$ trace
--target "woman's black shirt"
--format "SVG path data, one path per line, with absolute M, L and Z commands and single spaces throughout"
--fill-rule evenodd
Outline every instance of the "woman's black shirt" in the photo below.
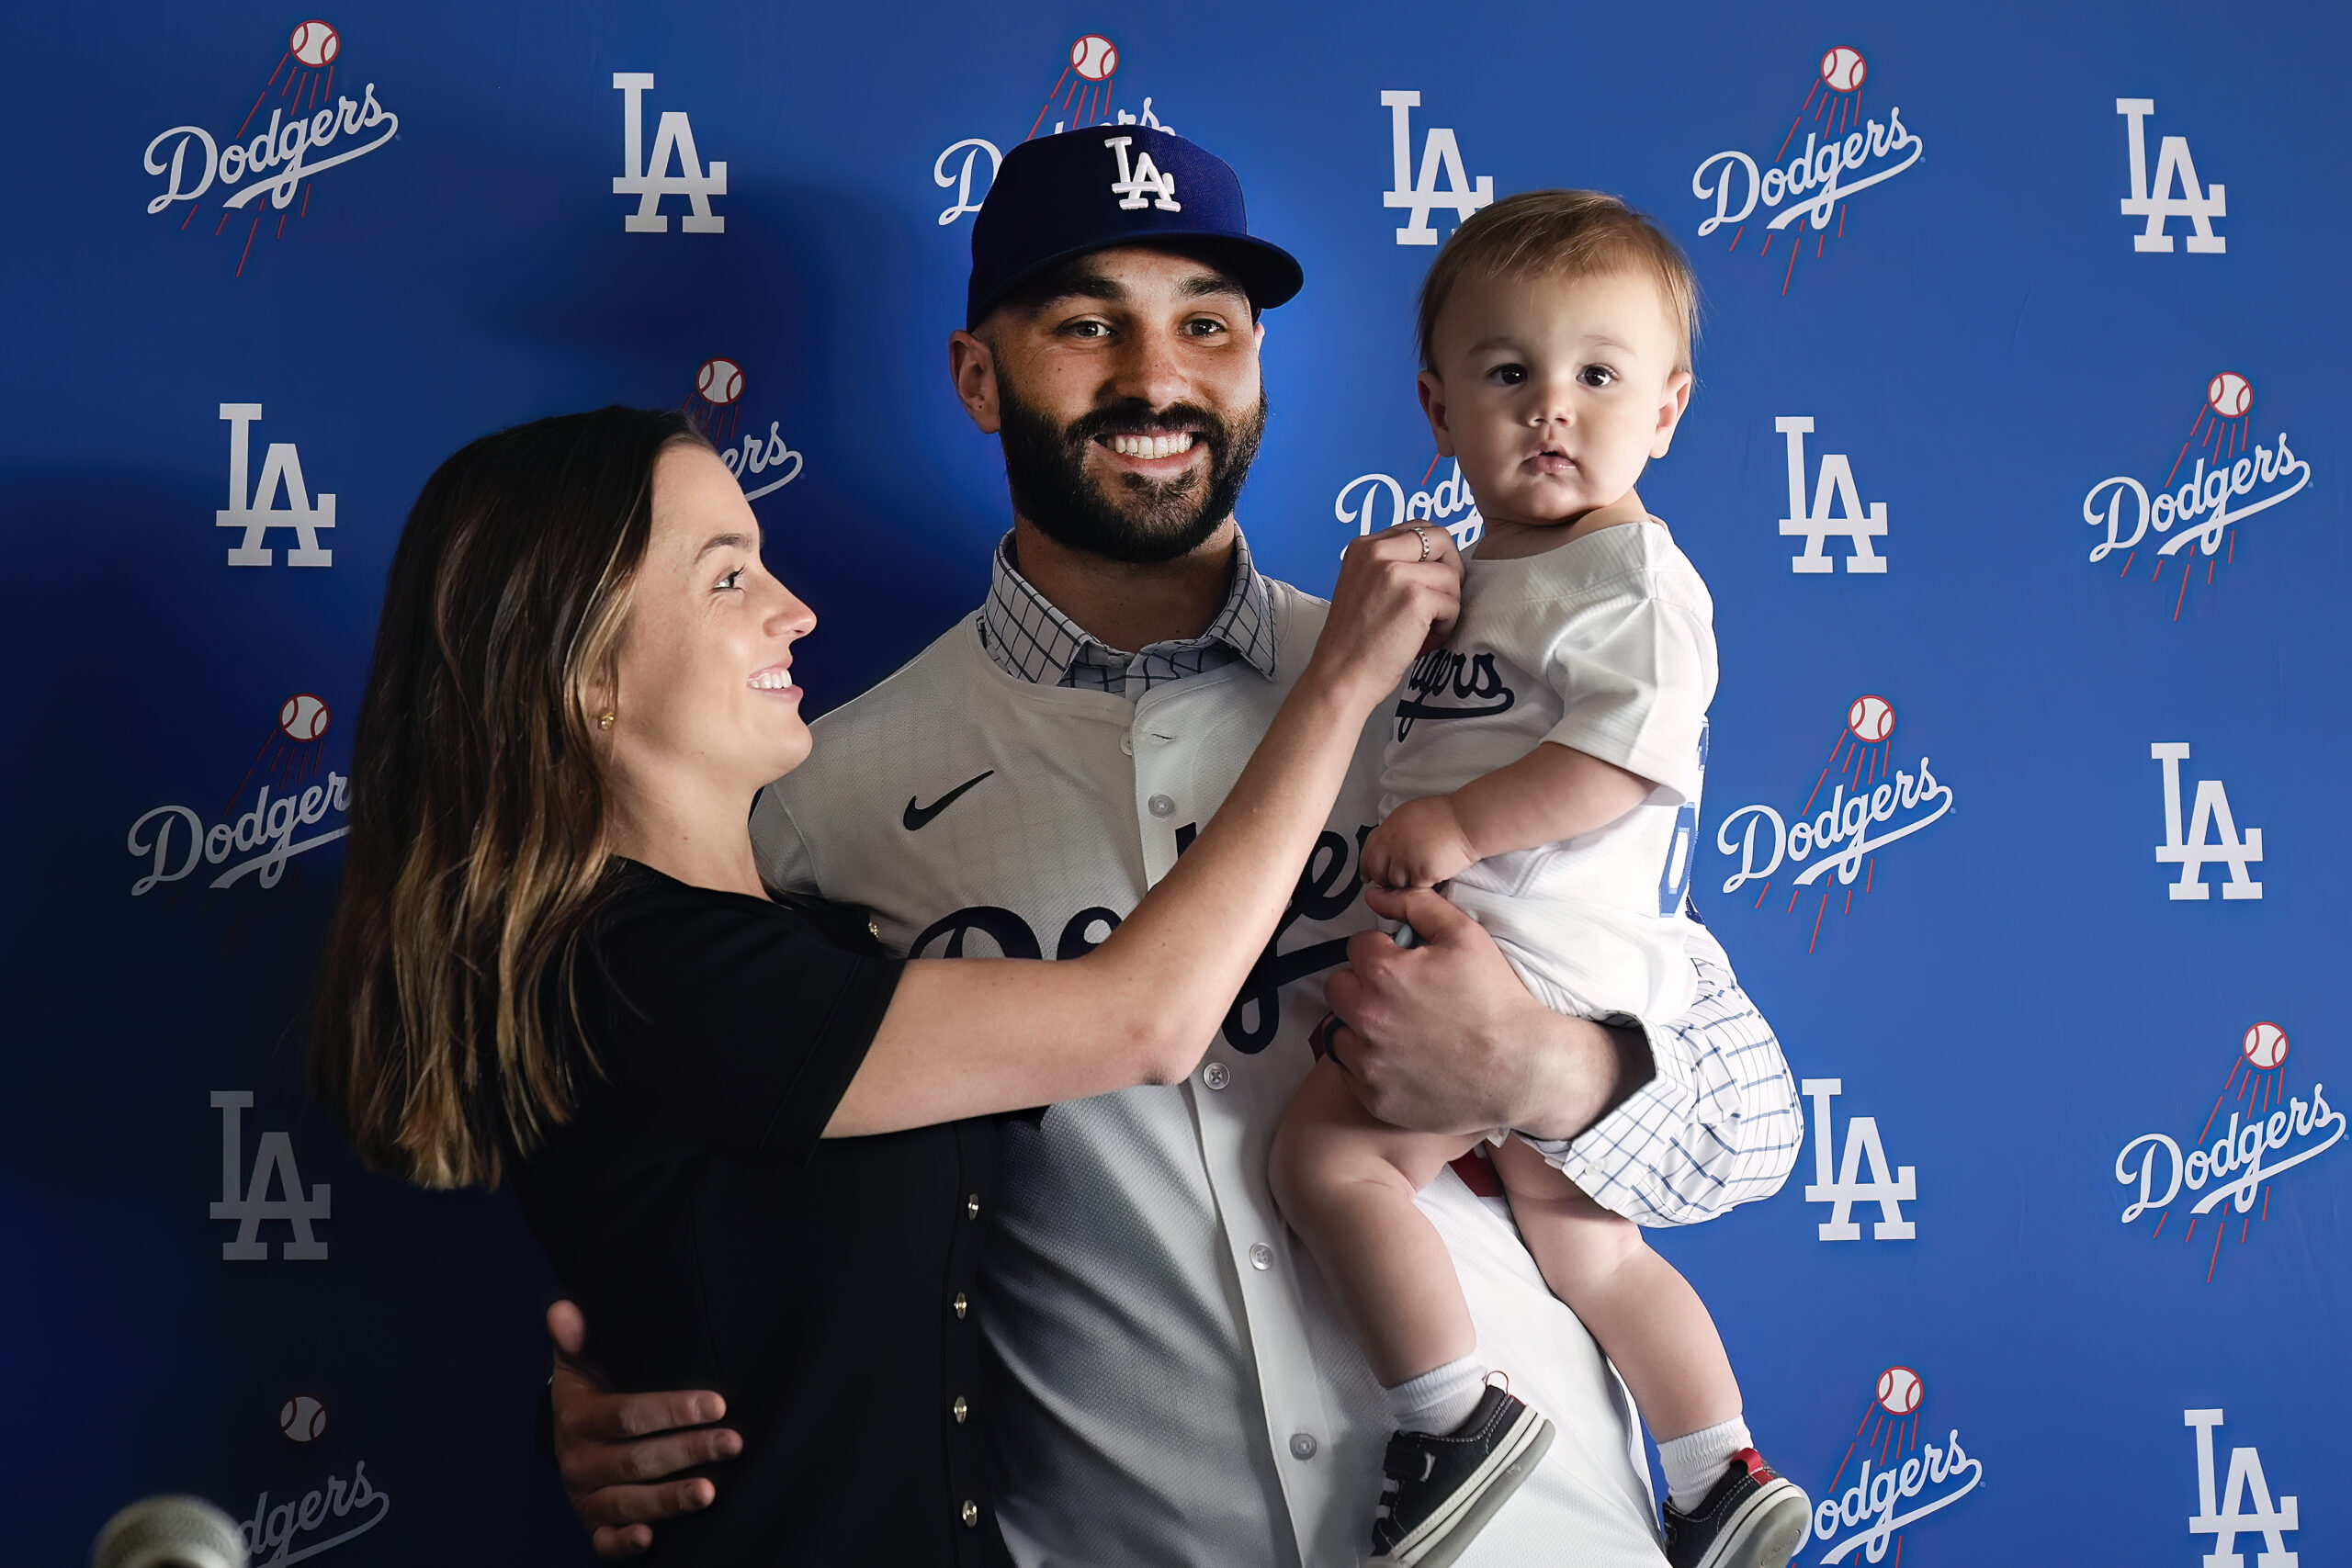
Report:
M 813 901 L 778 902 L 691 886 L 626 861 L 575 967 L 581 1032 L 602 1073 L 583 1076 L 578 1111 L 516 1174 L 526 1216 L 590 1325 L 593 1351 L 622 1390 L 715 1389 L 727 1399 L 726 1425 L 743 1435 L 742 1456 L 710 1469 L 718 1498 L 708 1511 L 657 1524 L 650 1563 L 1006 1564 L 990 1500 L 993 1462 L 981 1429 L 984 1355 L 976 1306 L 978 1250 L 998 1191 L 998 1131 L 980 1120 L 865 1138 L 820 1139 L 871 1043 L 903 966 L 882 953 L 859 913 Z

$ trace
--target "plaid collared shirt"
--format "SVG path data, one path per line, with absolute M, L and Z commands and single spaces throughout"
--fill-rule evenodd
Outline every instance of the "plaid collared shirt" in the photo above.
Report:
M 977 623 L 983 648 L 993 661 L 1009 674 L 1035 683 L 1101 691 L 1133 699 L 1160 684 L 1218 668 L 1238 658 L 1272 679 L 1276 670 L 1277 629 L 1268 582 L 1255 570 L 1247 542 L 1237 535 L 1233 577 L 1225 603 L 1205 631 L 1195 638 L 1158 642 L 1132 653 L 1111 649 L 1081 629 L 1021 574 L 1009 557 L 1012 536 L 1008 532 L 995 554 L 989 592 Z

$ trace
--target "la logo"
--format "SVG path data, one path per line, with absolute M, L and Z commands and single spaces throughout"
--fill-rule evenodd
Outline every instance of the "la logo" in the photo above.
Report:
M 1823 1241 L 1860 1240 L 1860 1225 L 1850 1215 L 1856 1202 L 1877 1202 L 1882 1216 L 1871 1230 L 1874 1240 L 1915 1240 L 1916 1224 L 1904 1216 L 1900 1203 L 1916 1200 L 1916 1167 L 1905 1166 L 1891 1172 L 1874 1116 L 1849 1117 L 1841 1166 L 1834 1181 L 1832 1176 L 1833 1122 L 1829 1101 L 1842 1093 L 1841 1078 L 1804 1079 L 1800 1090 L 1813 1101 L 1816 1180 L 1804 1189 L 1804 1201 L 1832 1203 L 1831 1218 L 1818 1224 L 1818 1238 Z M 1869 1179 L 1862 1179 L 1866 1163 Z
M 674 110 L 661 113 L 650 164 L 644 156 L 641 98 L 656 83 L 651 73 L 615 73 L 611 84 L 625 94 L 625 173 L 613 178 L 613 193 L 639 197 L 637 211 L 625 216 L 625 232 L 667 232 L 669 218 L 659 211 L 659 203 L 666 195 L 686 197 L 692 209 L 681 220 L 681 231 L 687 233 L 724 233 L 725 218 L 713 212 L 709 197 L 727 194 L 727 163 L 714 160 L 705 174 L 686 112 Z M 678 174 L 668 172 L 675 162 Z
M 2188 1521 L 2190 1533 L 2214 1536 L 2214 1550 L 2201 1559 L 2208 1568 L 2244 1568 L 2244 1556 L 2236 1550 L 2239 1534 L 2259 1534 L 2265 1548 L 2256 1557 L 2258 1568 L 2297 1568 L 2299 1553 L 2287 1550 L 2282 1535 L 2299 1530 L 2298 1497 L 2279 1496 L 2274 1503 L 2257 1449 L 2250 1446 L 2231 1449 L 2225 1484 L 2217 1488 L 2213 1432 L 2224 1419 L 2222 1408 L 2184 1410 L 2184 1424 L 2196 1431 L 2199 1511 Z
M 1811 504 L 1807 507 L 1804 436 L 1815 430 L 1815 421 L 1809 416 L 1777 417 L 1774 427 L 1785 437 L 1789 494 L 1788 513 L 1778 524 L 1781 536 L 1805 538 L 1804 553 L 1792 558 L 1792 571 L 1800 574 L 1829 573 L 1835 568 L 1824 547 L 1831 536 L 1846 538 L 1851 549 L 1843 566 L 1849 573 L 1885 573 L 1887 559 L 1875 552 L 1872 540 L 1887 536 L 1888 513 L 1883 501 L 1862 504 L 1848 455 L 1833 453 L 1821 454 L 1818 479 Z M 1832 505 L 1842 508 L 1842 513 L 1832 513 Z
M 2214 233 L 2211 220 L 2226 216 L 2225 187 L 2218 183 L 2201 187 L 2186 137 L 2171 135 L 2162 137 L 2153 188 L 2148 178 L 2143 120 L 2154 112 L 2154 100 L 2147 98 L 2118 98 L 2115 112 L 2127 118 L 2131 195 L 2120 201 L 2121 215 L 2146 219 L 2144 231 L 2132 238 L 2135 252 L 2172 253 L 2175 240 L 2165 226 L 2174 217 L 2189 220 L 2194 231 L 2186 238 L 2186 248 L 2188 253 L 2222 254 L 2226 252 L 2226 238 Z
M 320 545 L 316 532 L 335 526 L 335 495 L 323 493 L 311 502 L 295 444 L 270 443 L 258 481 L 249 491 L 250 427 L 264 415 L 259 403 L 223 403 L 219 406 L 220 418 L 232 423 L 228 507 L 216 513 L 217 526 L 242 529 L 243 540 L 227 550 L 227 564 L 233 567 L 269 567 L 275 562 L 275 552 L 263 542 L 271 526 L 293 529 L 297 543 L 286 552 L 288 566 L 330 568 L 333 552 Z M 288 503 L 282 508 L 276 504 L 282 491 Z
M 2263 834 L 2258 827 L 2238 831 L 2223 784 L 2218 780 L 2198 780 L 2191 815 L 2185 833 L 2181 805 L 2180 763 L 2190 757 L 2189 743 L 2153 743 L 2150 757 L 2162 764 L 2166 840 L 2154 850 L 2158 863 L 2177 863 L 2181 868 L 2178 880 L 2168 887 L 2171 900 L 2208 901 L 2211 888 L 2201 880 L 2205 866 L 2216 863 L 2227 865 L 2230 876 L 2221 888 L 2225 900 L 2261 899 L 2262 884 L 2248 877 L 2247 864 L 2263 860 Z
M 1439 237 L 1429 222 L 1430 211 L 1441 207 L 1454 211 L 1457 224 L 1494 200 L 1492 175 L 1479 175 L 1474 184 L 1467 175 L 1453 129 L 1433 127 L 1427 131 L 1417 183 L 1413 176 L 1409 112 L 1422 101 L 1418 90 L 1387 90 L 1381 93 L 1381 103 L 1391 110 L 1394 187 L 1383 195 L 1385 208 L 1407 209 L 1411 215 L 1407 226 L 1395 231 L 1399 245 L 1436 245 Z M 1448 182 L 1443 187 L 1437 184 L 1441 175 Z
M 291 1238 L 280 1243 L 279 1257 L 287 1260 L 326 1260 L 329 1247 L 313 1235 L 312 1222 L 331 1218 L 331 1187 L 322 1182 L 304 1191 L 288 1134 L 283 1131 L 265 1132 L 259 1139 L 249 1185 L 242 1181 L 242 1111 L 254 1105 L 252 1091 L 211 1091 L 209 1104 L 222 1114 L 222 1197 L 209 1205 L 210 1219 L 238 1221 L 236 1237 L 222 1244 L 223 1260 L 267 1260 L 270 1244 L 258 1235 L 264 1221 L 283 1221 L 291 1226 Z M 268 1196 L 274 1179 L 284 1196 L 273 1200 Z
M 1140 209 L 1146 207 L 1147 195 L 1154 197 L 1150 205 L 1160 210 L 1176 211 L 1182 209 L 1175 198 L 1176 189 L 1173 175 L 1160 172 L 1148 151 L 1138 153 L 1131 170 L 1127 149 L 1135 140 L 1130 135 L 1106 139 L 1103 145 L 1115 152 L 1119 175 L 1109 188 L 1125 198 L 1118 205 L 1123 209 Z

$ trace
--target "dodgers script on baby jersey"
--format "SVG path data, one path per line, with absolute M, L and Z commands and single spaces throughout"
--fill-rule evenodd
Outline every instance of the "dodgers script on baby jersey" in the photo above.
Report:
M 1461 615 L 1447 644 L 1418 660 L 1395 706 L 1384 756 L 1384 815 L 1404 800 L 1452 792 L 1551 741 L 1620 766 L 1654 784 L 1647 799 L 1613 823 L 1571 840 L 1487 858 L 1460 874 L 1446 889 L 1453 901 L 1485 925 L 1546 1005 L 1586 1017 L 1674 1018 L 1691 1004 L 1695 988 L 1682 913 L 1693 856 L 1705 761 L 1706 713 L 1718 682 L 1710 593 L 1665 526 L 1655 520 L 1604 528 L 1530 557 L 1490 560 L 1466 556 Z
M 1283 919 L 1204 1060 L 1188 1080 L 1064 1103 L 1007 1129 L 1005 1186 L 975 1309 L 1007 1373 L 990 1417 L 1009 1473 L 999 1517 L 1023 1568 L 1270 1564 L 1352 1568 L 1365 1551 L 1389 1424 L 1382 1394 L 1304 1249 L 1294 1246 L 1263 1175 L 1268 1140 L 1313 1056 L 1306 1036 L 1324 1012 L 1319 982 L 1373 919 L 1361 899 L 1359 845 L 1375 823 L 1380 709 Z M 918 956 L 1077 957 L 1101 942 L 1209 822 L 1310 655 L 1327 607 L 1270 581 L 1273 677 L 1238 660 L 1128 696 L 1021 680 L 993 663 L 967 620 L 874 690 L 817 722 L 812 759 L 762 795 L 752 831 L 766 880 L 870 908 L 888 947 Z M 1582 1325 L 1550 1295 L 1498 1200 L 1476 1196 L 1449 1170 L 1420 1200 L 1450 1246 L 1481 1336 L 1560 1432 L 1537 1472 L 1462 1561 L 1469 1568 L 1556 1561 L 1565 1549 L 1597 1568 L 1660 1563 L 1632 1405 Z M 1691 1071 L 1672 1062 L 1607 1138 L 1690 1116 Z M 1589 1141 L 1577 1145 L 1645 1181 L 1639 1167 Z M 1713 1204 L 1725 1186 L 1711 1177 L 1693 1183 Z

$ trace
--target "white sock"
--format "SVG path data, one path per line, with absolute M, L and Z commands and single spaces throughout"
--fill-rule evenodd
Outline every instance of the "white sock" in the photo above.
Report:
M 1728 1421 L 1657 1443 L 1658 1457 L 1673 1506 L 1686 1513 L 1696 1507 L 1718 1482 L 1736 1453 L 1753 1445 L 1743 1416 Z
M 1386 1390 L 1393 1418 L 1400 1429 L 1442 1435 L 1453 1433 L 1468 1420 L 1482 1398 L 1486 1379 L 1493 1366 L 1480 1348 L 1470 1354 Z

